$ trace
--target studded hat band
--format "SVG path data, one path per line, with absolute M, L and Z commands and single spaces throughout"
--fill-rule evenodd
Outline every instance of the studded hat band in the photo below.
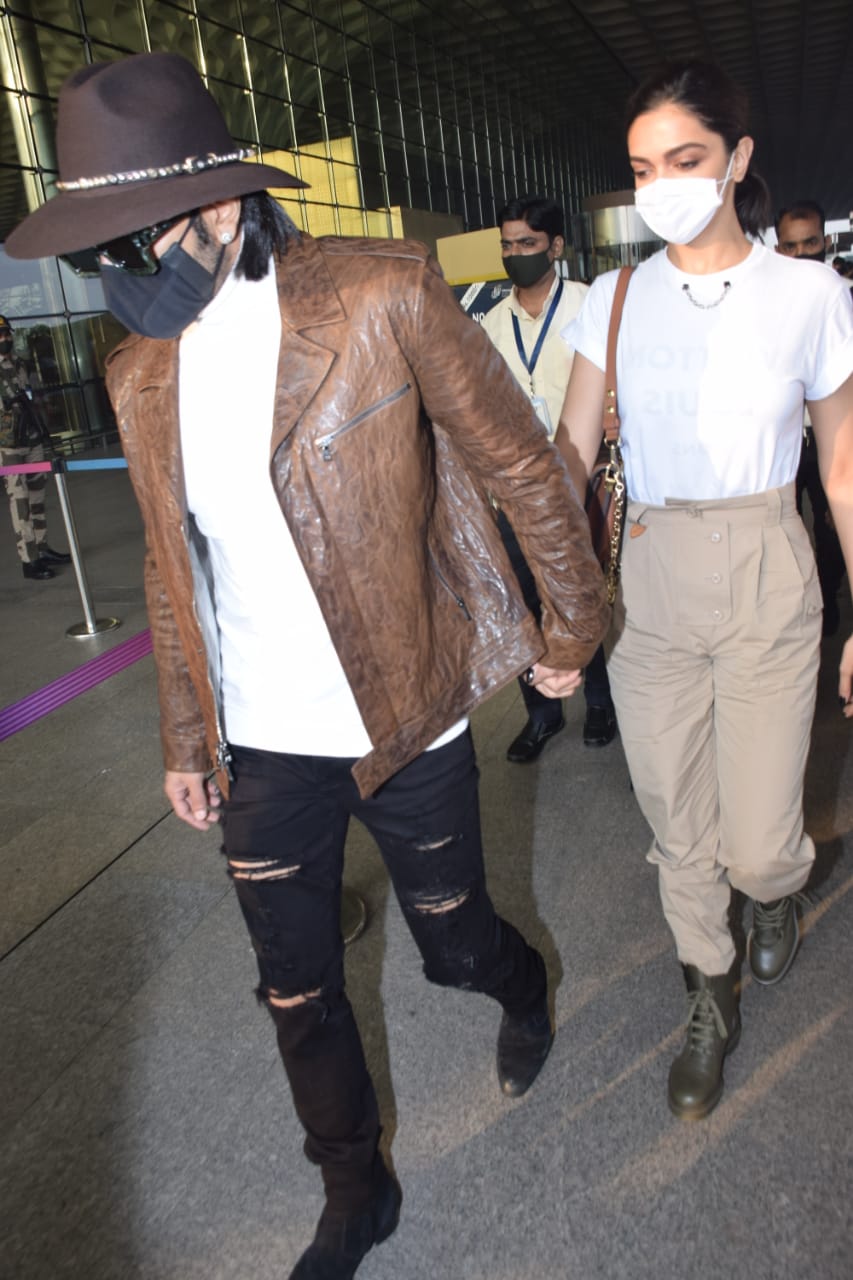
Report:
M 83 191 L 127 184 L 161 178 L 173 177 L 183 174 L 194 174 L 223 165 L 235 163 L 246 159 L 256 154 L 256 149 L 249 146 L 224 155 L 209 153 L 204 156 L 192 156 L 172 165 L 155 167 L 150 168 L 56 182 L 56 188 L 63 192 Z

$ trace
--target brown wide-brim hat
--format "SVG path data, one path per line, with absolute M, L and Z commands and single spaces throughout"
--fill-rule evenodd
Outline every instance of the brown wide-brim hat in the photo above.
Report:
M 63 83 L 58 100 L 57 151 L 60 175 L 57 194 L 23 220 L 6 239 L 4 247 L 11 258 L 37 258 L 87 249 L 214 202 L 271 188 L 302 187 L 308 185 L 283 169 L 243 159 L 252 151 L 240 148 L 230 136 L 222 114 L 191 63 L 174 53 L 138 54 L 116 62 L 92 64 L 74 73 Z

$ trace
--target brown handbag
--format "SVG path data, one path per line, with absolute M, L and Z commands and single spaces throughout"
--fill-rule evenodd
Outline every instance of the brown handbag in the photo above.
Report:
M 619 578 L 620 556 L 626 493 L 622 455 L 616 384 L 616 355 L 618 335 L 626 295 L 633 267 L 622 267 L 619 273 L 610 317 L 607 346 L 603 416 L 603 440 L 598 459 L 590 475 L 585 504 L 594 550 L 605 574 L 609 604 L 615 601 Z

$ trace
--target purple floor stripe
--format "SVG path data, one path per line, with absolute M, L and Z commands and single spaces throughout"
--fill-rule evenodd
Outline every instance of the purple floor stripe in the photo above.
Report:
M 146 629 L 111 649 L 22 699 L 0 710 L 0 741 L 27 727 L 39 719 L 144 657 L 152 651 L 150 631 Z

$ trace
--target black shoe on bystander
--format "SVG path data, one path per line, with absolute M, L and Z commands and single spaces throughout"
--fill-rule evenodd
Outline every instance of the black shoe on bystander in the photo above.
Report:
M 565 724 L 562 714 L 558 721 L 544 724 L 529 719 L 522 730 L 513 741 L 507 750 L 507 761 L 515 763 L 530 763 L 537 760 L 548 740 L 561 731 Z
M 66 564 L 70 563 L 72 558 L 70 554 L 57 551 L 52 548 L 45 543 L 38 547 L 41 559 L 52 564 Z
M 583 729 L 583 741 L 585 746 L 595 748 L 605 747 L 614 739 L 617 729 L 617 723 L 615 713 L 612 707 L 587 705 Z
M 44 559 L 38 559 L 31 562 L 26 561 L 22 563 L 22 570 L 24 578 L 36 580 L 45 580 L 53 578 L 56 575 Z

